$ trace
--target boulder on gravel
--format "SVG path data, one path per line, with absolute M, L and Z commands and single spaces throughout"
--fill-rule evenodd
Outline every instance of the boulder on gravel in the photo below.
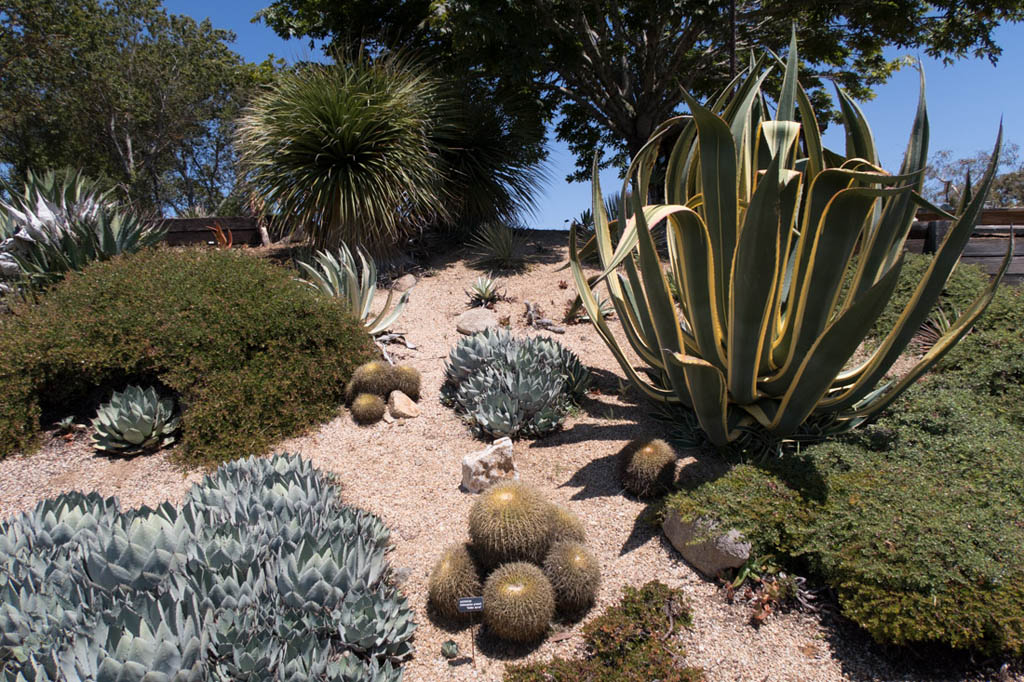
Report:
M 391 416 L 397 419 L 403 419 L 414 418 L 420 416 L 420 409 L 410 397 L 401 391 L 395 390 L 390 393 L 388 399 L 388 409 Z
M 507 436 L 494 441 L 492 445 L 483 450 L 466 455 L 462 461 L 462 487 L 470 492 L 477 493 L 481 492 L 497 482 L 508 480 L 518 480 L 519 476 L 513 457 L 513 443 Z
M 470 335 L 481 332 L 490 327 L 498 326 L 498 318 L 494 312 L 486 308 L 472 308 L 463 313 L 456 318 L 456 323 L 457 331 L 462 334 Z
M 715 578 L 722 570 L 739 568 L 749 559 L 751 546 L 749 542 L 744 541 L 742 534 L 733 528 L 723 532 L 712 518 L 703 517 L 690 521 L 684 521 L 678 511 L 670 510 L 663 523 L 663 530 L 671 543 L 687 562 L 708 578 Z

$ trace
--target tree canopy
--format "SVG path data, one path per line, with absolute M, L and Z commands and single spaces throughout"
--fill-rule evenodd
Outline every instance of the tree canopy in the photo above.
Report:
M 156 212 L 216 209 L 233 190 L 235 156 L 231 139 L 235 115 L 261 81 L 273 70 L 272 64 L 248 65 L 228 47 L 234 34 L 184 16 L 168 14 L 157 0 L 1 0 L 0 5 L 0 162 L 7 180 L 23 180 L 26 171 L 72 165 L 117 187 L 142 210 Z
M 967 157 L 955 158 L 951 150 L 941 150 L 932 155 L 926 173 L 925 196 L 934 203 L 951 209 L 959 204 L 968 174 L 974 183 L 982 177 L 991 159 L 991 151 L 979 151 Z M 1020 145 L 1006 142 L 1001 149 L 997 172 L 985 206 L 995 208 L 1003 208 L 1024 206 L 1024 161 L 1021 157 Z
M 1000 22 L 1024 20 L 1024 4 L 1017 0 L 960 1 L 868 0 L 533 0 L 482 2 L 468 0 L 276 0 L 257 15 L 282 36 L 340 41 L 363 40 L 379 48 L 402 46 L 430 51 L 456 68 L 505 84 L 505 89 L 530 94 L 536 115 L 557 123 L 556 132 L 576 156 L 574 179 L 586 179 L 595 150 L 602 151 L 605 165 L 620 165 L 638 151 L 658 124 L 683 109 L 683 87 L 700 99 L 724 87 L 751 51 L 785 52 L 792 24 L 796 24 L 804 66 L 802 80 L 827 120 L 837 115 L 823 86 L 830 79 L 859 99 L 866 99 L 901 63 L 886 58 L 882 50 L 888 46 L 917 50 L 948 61 L 968 55 L 997 60 L 1001 51 L 991 35 Z

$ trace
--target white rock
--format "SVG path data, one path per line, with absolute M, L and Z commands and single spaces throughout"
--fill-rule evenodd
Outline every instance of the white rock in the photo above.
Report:
M 405 275 L 404 275 L 393 282 L 392 287 L 395 290 L 399 292 L 404 292 L 409 290 L 417 284 L 417 280 L 415 276 L 410 273 Z
M 678 511 L 670 510 L 663 523 L 663 530 L 671 543 L 680 553 L 684 559 L 706 577 L 714 579 L 722 570 L 740 568 L 749 558 L 751 545 L 743 539 L 742 534 L 737 530 L 731 529 L 723 533 L 714 521 L 704 517 L 691 521 L 684 521 Z
M 466 335 L 470 335 L 481 332 L 490 327 L 498 326 L 498 319 L 495 313 L 489 309 L 480 307 L 471 309 L 463 313 L 456 318 L 456 326 L 458 332 Z
M 401 391 L 396 390 L 391 392 L 388 398 L 388 406 L 390 415 L 397 419 L 401 419 L 414 418 L 420 416 L 420 409 L 412 399 Z
M 462 487 L 470 492 L 479 493 L 497 482 L 507 480 L 518 480 L 519 474 L 513 458 L 513 445 L 511 439 L 506 436 L 495 441 L 485 449 L 465 456 L 462 461 Z

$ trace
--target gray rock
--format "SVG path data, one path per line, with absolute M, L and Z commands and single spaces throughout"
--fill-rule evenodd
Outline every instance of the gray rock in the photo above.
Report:
M 720 531 L 716 522 L 710 518 L 702 517 L 691 522 L 683 520 L 678 511 L 669 511 L 663 523 L 663 530 L 671 543 L 689 564 L 695 568 L 707 578 L 715 578 L 722 570 L 739 568 L 749 559 L 751 546 L 749 542 L 744 541 L 741 533 L 733 528 L 724 533 Z
M 498 318 L 494 312 L 486 308 L 473 308 L 463 313 L 456 318 L 456 323 L 457 331 L 462 334 L 469 335 L 481 332 L 490 327 L 498 326 Z
M 497 482 L 507 480 L 518 480 L 519 474 L 513 458 L 513 445 L 510 438 L 506 437 L 494 441 L 492 445 L 481 451 L 475 452 L 465 456 L 462 461 L 462 487 L 470 492 L 479 493 Z
M 393 282 L 392 287 L 395 290 L 399 292 L 405 292 L 411 289 L 417 284 L 417 280 L 415 276 L 410 273 L 404 275 Z
M 401 391 L 396 390 L 391 392 L 388 398 L 388 403 L 389 413 L 393 418 L 400 419 L 414 418 L 420 416 L 420 409 L 412 399 Z

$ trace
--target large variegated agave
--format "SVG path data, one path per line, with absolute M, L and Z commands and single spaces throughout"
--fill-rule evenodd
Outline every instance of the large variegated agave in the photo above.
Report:
M 192 488 L 181 508 L 168 505 L 122 512 L 116 500 L 74 493 L 41 502 L 35 510 L 0 522 L 0 680 L 95 680 L 240 681 L 289 680 L 398 682 L 402 664 L 412 653 L 411 641 L 415 628 L 407 601 L 388 583 L 387 530 L 377 517 L 342 505 L 332 481 L 298 457 L 285 454 L 268 459 L 249 458 L 226 465 Z
M 152 386 L 144 390 L 137 386 L 129 386 L 122 392 L 114 392 L 110 401 L 100 406 L 96 418 L 92 420 L 95 432 L 92 438 L 93 447 L 101 451 L 129 456 L 157 449 L 173 443 L 179 420 L 174 415 L 174 401 L 168 398 L 161 399 Z
M 870 129 L 859 108 L 843 90 L 838 93 L 846 130 L 845 156 L 823 148 L 811 102 L 797 81 L 797 45 L 793 39 L 773 120 L 760 89 L 769 72 L 763 59 L 739 77 L 707 108 L 686 95 L 691 114 L 662 124 L 631 164 L 622 196 L 632 182 L 634 214 L 621 228 L 608 222 L 595 166 L 593 185 L 594 239 L 580 252 L 575 230 L 570 232 L 570 259 L 575 282 L 591 320 L 631 381 L 653 400 L 692 408 L 709 440 L 719 447 L 760 428 L 774 438 L 795 437 L 811 421 L 820 435 L 855 428 L 887 406 L 959 340 L 987 306 L 1010 258 L 985 292 L 966 309 L 919 362 L 898 381 L 878 385 L 931 311 L 979 216 L 996 169 L 1000 142 L 976 191 L 966 191 L 955 216 L 928 204 L 920 195 L 927 154 L 928 127 L 922 75 L 920 101 L 900 173 L 892 176 L 881 169 Z M 869 357 L 850 366 L 852 356 L 891 297 L 902 265 L 903 246 L 916 211 L 922 205 L 955 221 L 899 320 Z M 596 281 L 605 282 L 629 344 L 650 369 L 649 380 L 636 371 L 599 313 L 598 300 L 582 270 L 581 258 L 596 247 L 604 271 Z M 679 133 L 666 159 L 664 203 L 644 206 L 662 138 Z M 674 303 L 650 232 L 664 222 L 671 271 L 682 293 L 679 307 Z
M 361 249 L 356 250 L 362 267 L 358 265 L 347 245 L 342 243 L 335 254 L 325 251 L 317 251 L 314 264 L 296 261 L 306 276 L 305 283 L 324 294 L 338 298 L 363 322 L 364 326 L 372 336 L 387 331 L 400 315 L 408 301 L 409 293 L 405 292 L 399 299 L 395 307 L 391 308 L 394 290 L 389 290 L 384 306 L 379 314 L 372 316 L 371 309 L 377 288 L 377 271 L 375 261 Z

